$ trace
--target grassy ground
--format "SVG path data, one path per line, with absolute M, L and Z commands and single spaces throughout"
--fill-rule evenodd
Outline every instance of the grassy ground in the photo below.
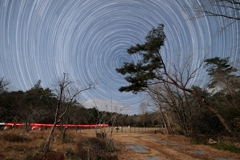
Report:
M 219 156 L 223 157 L 228 158 L 240 159 L 240 155 L 236 153 L 232 153 L 228 151 L 218 150 L 223 148 L 216 149 L 208 145 L 199 145 L 191 144 L 191 140 L 183 136 L 162 134 L 159 130 L 157 134 L 153 133 L 157 128 L 131 128 L 125 127 L 120 129 L 117 131 L 114 127 L 112 137 L 116 145 L 117 149 L 115 152 L 111 152 L 107 153 L 109 155 L 103 155 L 106 157 L 112 156 L 121 160 L 126 159 L 130 160 L 145 159 L 148 157 L 152 157 L 156 156 L 164 160 L 165 159 L 213 159 Z M 26 134 L 24 130 L 20 129 L 14 129 L 10 130 L 0 131 L 0 159 L 17 160 L 28 160 L 32 159 L 34 155 L 38 155 L 49 133 L 49 130 L 40 131 L 36 130 L 30 132 Z M 56 129 L 53 138 L 51 149 L 55 153 L 59 153 L 59 155 L 64 155 L 66 160 L 76 159 L 80 159 L 78 154 L 86 152 L 86 149 L 90 150 L 89 148 L 83 147 L 79 150 L 79 145 L 81 141 L 81 146 L 89 145 L 89 141 L 83 141 L 84 139 L 96 137 L 96 129 L 74 130 L 70 130 L 64 143 L 62 142 L 61 138 L 61 134 L 58 129 Z M 149 152 L 144 154 L 140 153 L 136 153 L 130 149 L 126 149 L 126 143 L 131 142 L 135 144 L 143 145 L 147 147 Z M 171 146 L 164 145 L 160 143 L 154 142 L 150 137 L 159 140 L 173 142 L 177 145 L 186 146 L 186 149 L 178 149 Z M 207 151 L 207 155 L 196 155 L 190 152 L 193 150 L 203 150 Z M 105 128 L 108 138 L 112 128 Z M 97 143 L 102 144 L 103 142 L 97 140 Z M 102 132 L 103 130 L 98 129 L 97 132 Z M 96 141 L 95 139 L 90 139 L 95 143 Z M 99 151 L 99 148 L 95 149 Z
M 42 131 L 37 130 L 31 131 L 27 133 L 22 129 L 13 129 L 9 130 L 4 130 L 0 131 L 0 159 L 6 159 L 10 160 L 21 159 L 30 159 L 34 155 L 38 154 L 42 147 L 49 133 L 49 129 Z M 135 128 L 121 127 L 118 131 L 114 128 L 109 127 L 104 129 L 87 129 L 71 130 L 67 132 L 67 137 L 64 143 L 62 142 L 60 130 L 56 129 L 54 134 L 52 143 L 51 147 L 51 151 L 63 153 L 65 155 L 65 159 L 78 159 L 74 156 L 77 151 L 77 143 L 85 137 L 95 137 L 95 131 L 100 132 L 105 131 L 109 136 L 112 129 L 113 129 L 113 134 L 120 133 L 140 132 L 144 132 L 154 130 L 154 128 Z

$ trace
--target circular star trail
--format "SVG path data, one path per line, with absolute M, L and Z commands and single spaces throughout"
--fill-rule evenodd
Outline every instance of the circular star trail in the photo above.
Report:
M 127 84 L 123 76 L 116 72 L 115 69 L 121 67 L 125 61 L 136 61 L 140 58 L 136 55 L 129 56 L 126 51 L 129 47 L 138 43 L 143 43 L 147 34 L 153 27 L 157 27 L 159 23 L 165 24 L 165 31 L 167 38 L 164 46 L 161 51 L 168 67 L 173 63 L 182 66 L 185 58 L 191 55 L 191 67 L 195 69 L 207 54 L 207 58 L 216 56 L 225 57 L 229 56 L 233 62 L 237 57 L 238 45 L 239 44 L 237 31 L 239 31 L 239 23 L 235 23 L 221 34 L 216 34 L 222 24 L 226 23 L 226 20 L 220 17 L 206 17 L 192 20 L 194 13 L 184 8 L 191 5 L 188 0 L 154 0 L 150 1 L 140 0 L 104 0 L 100 1 L 86 0 L 17 0 L 13 1 L 9 0 L 0 0 L 0 7 L 0 77 L 4 77 L 10 81 L 13 90 L 28 90 L 40 79 L 44 88 L 47 87 L 51 88 L 63 75 L 63 73 L 68 73 L 71 79 L 76 82 L 75 86 L 80 87 L 90 83 L 96 83 L 96 88 L 81 94 L 84 100 L 92 100 L 97 99 L 108 100 L 112 100 L 130 105 L 137 105 L 141 99 L 138 95 L 134 95 L 130 93 L 119 93 L 118 88 Z M 204 75 L 204 68 L 198 71 Z

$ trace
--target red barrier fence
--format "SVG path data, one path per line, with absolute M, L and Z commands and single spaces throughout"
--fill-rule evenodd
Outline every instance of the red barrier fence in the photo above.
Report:
M 63 124 L 64 127 L 67 128 L 86 128 L 84 129 L 92 128 L 96 128 L 107 127 L 110 125 L 106 124 Z M 13 127 L 18 127 L 25 126 L 25 124 L 23 123 L 17 123 L 9 122 L 7 123 L 0 123 L 0 126 Z M 33 128 L 31 129 L 36 129 L 40 127 L 52 127 L 53 125 L 54 124 L 50 124 L 36 123 L 32 123 L 29 125 Z M 56 127 L 60 127 L 61 125 L 59 124 L 57 124 Z

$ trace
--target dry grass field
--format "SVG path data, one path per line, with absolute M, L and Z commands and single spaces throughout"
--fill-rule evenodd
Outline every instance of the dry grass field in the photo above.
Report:
M 121 159 L 134 160 L 143 160 L 154 157 L 158 157 L 162 160 L 167 160 L 206 159 L 213 160 L 216 158 L 231 158 L 236 160 L 240 158 L 240 154 L 234 153 L 228 151 L 218 150 L 208 145 L 195 145 L 190 143 L 190 139 L 183 136 L 175 135 L 169 135 L 160 133 L 154 134 L 155 128 L 150 128 L 146 129 L 140 128 L 127 128 L 122 128 L 118 131 L 114 130 L 112 136 L 113 139 L 116 146 L 116 151 L 107 153 L 109 155 L 101 159 L 116 159 L 123 160 Z M 0 131 L 0 159 L 7 160 L 23 160 L 38 159 L 33 156 L 38 154 L 48 135 L 49 130 L 40 131 L 36 130 L 30 132 L 26 134 L 23 129 L 14 129 L 8 130 Z M 79 150 L 78 146 L 80 142 L 84 139 L 88 138 L 95 137 L 95 129 L 78 130 L 77 132 L 74 130 L 69 131 L 66 141 L 63 143 L 61 139 L 61 135 L 57 128 L 54 134 L 53 142 L 52 140 L 51 150 L 55 153 L 59 153 L 60 155 L 64 155 L 64 159 L 68 160 L 74 159 L 78 160 L 80 152 L 86 152 L 83 150 Z M 146 152 L 142 153 L 140 152 L 136 152 L 132 149 L 125 147 L 130 144 L 133 145 L 137 145 L 146 147 Z M 111 129 L 110 128 L 106 128 L 105 131 L 109 137 Z M 204 154 L 197 154 L 192 151 L 204 151 Z

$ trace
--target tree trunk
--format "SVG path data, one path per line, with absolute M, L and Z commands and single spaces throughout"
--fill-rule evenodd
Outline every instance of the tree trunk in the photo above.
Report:
M 217 111 L 219 110 L 217 110 L 210 105 L 207 101 L 196 93 L 192 91 L 192 94 L 204 103 L 210 111 L 216 115 L 222 124 L 228 131 L 229 132 L 231 133 L 236 132 L 234 130 L 224 117 Z
M 59 111 L 59 109 L 61 105 L 61 96 L 60 99 L 57 105 L 55 113 L 54 122 L 54 123 L 51 129 L 48 137 L 47 140 L 44 145 L 42 149 L 42 153 L 43 152 L 49 151 L 50 147 L 50 144 L 53 136 L 54 130 L 58 121 Z
M 163 120 L 164 126 L 166 129 L 168 135 L 170 133 L 169 129 L 167 125 L 166 119 L 164 115 L 162 110 L 159 112 L 161 112 L 162 118 Z
M 53 135 L 56 124 L 56 123 L 55 121 L 51 129 L 48 137 L 47 140 L 42 149 L 42 153 L 43 152 L 49 151 L 51 142 Z
M 167 125 L 167 129 L 170 134 L 173 134 L 173 131 L 171 123 L 168 117 L 168 114 L 166 112 L 166 119 Z
M 207 102 L 204 98 L 200 96 L 196 93 L 193 91 L 189 92 L 191 93 L 197 98 L 203 102 L 211 112 L 215 114 L 218 118 L 223 126 L 224 126 L 226 130 L 238 140 L 239 140 L 239 133 L 234 130 L 234 129 L 224 117 L 220 114 L 218 110 L 212 107 L 209 102 Z
M 66 138 L 66 132 L 67 128 L 65 126 L 62 131 L 62 143 L 64 143 Z

